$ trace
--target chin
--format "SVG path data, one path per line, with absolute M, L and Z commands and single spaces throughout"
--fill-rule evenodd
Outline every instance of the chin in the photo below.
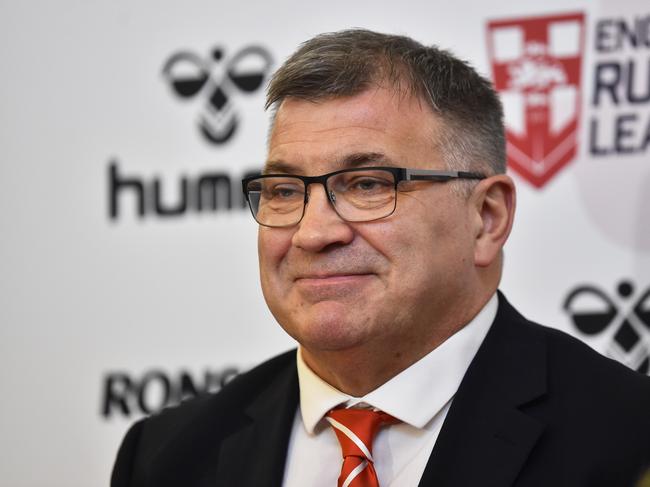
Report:
M 359 317 L 357 313 L 351 313 L 348 307 L 344 308 L 336 303 L 320 303 L 311 306 L 309 313 L 297 313 L 293 315 L 288 326 L 282 325 L 285 330 L 303 346 L 311 350 L 334 351 L 353 348 L 363 343 L 368 333 L 367 321 Z

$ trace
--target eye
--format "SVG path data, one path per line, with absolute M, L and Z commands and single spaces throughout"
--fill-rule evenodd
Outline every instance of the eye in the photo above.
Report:
M 394 186 L 394 181 L 391 173 L 380 170 L 370 170 L 358 171 L 353 170 L 340 173 L 333 177 L 329 181 L 329 185 L 331 189 L 338 193 L 353 193 L 359 195 L 385 191 L 388 189 L 392 190 Z
M 287 200 L 294 200 L 298 198 L 303 199 L 304 193 L 302 185 L 295 183 L 270 183 L 265 191 L 266 198 L 278 201 Z
M 393 187 L 393 182 L 385 178 L 375 176 L 361 175 L 363 176 L 352 177 L 345 185 L 345 191 L 349 191 L 359 193 L 370 194 L 378 192 L 383 192 Z
M 366 191 L 372 190 L 377 188 L 377 186 L 381 186 L 381 182 L 374 179 L 368 179 L 370 178 L 366 179 L 362 179 L 356 182 L 355 185 L 358 189 Z
M 288 187 L 280 186 L 276 188 L 275 187 L 273 194 L 276 196 L 283 198 L 289 198 L 293 196 L 297 193 L 297 189 L 292 187 Z

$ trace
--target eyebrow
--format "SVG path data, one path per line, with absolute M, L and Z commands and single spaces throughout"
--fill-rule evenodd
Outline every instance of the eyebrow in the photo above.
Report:
M 344 156 L 335 162 L 339 169 L 356 168 L 366 166 L 395 166 L 391 159 L 383 153 L 371 151 L 369 152 L 355 152 Z M 280 160 L 276 161 L 268 161 L 265 165 L 262 172 L 264 174 L 272 174 L 276 173 L 285 174 L 300 174 L 300 165 L 296 164 L 292 164 Z

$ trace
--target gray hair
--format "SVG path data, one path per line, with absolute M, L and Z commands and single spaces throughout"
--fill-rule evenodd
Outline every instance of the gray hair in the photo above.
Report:
M 449 169 L 479 171 L 489 174 L 504 173 L 506 169 L 505 142 L 502 105 L 490 82 L 479 74 L 467 63 L 455 57 L 449 52 L 433 46 L 427 47 L 408 37 L 378 33 L 361 29 L 353 29 L 319 35 L 303 43 L 295 53 L 288 58 L 272 77 L 267 92 L 266 108 L 277 109 L 285 98 L 292 97 L 312 101 L 336 97 L 354 96 L 379 83 L 388 83 L 398 92 L 424 100 L 442 121 L 442 131 L 437 142 L 444 161 Z

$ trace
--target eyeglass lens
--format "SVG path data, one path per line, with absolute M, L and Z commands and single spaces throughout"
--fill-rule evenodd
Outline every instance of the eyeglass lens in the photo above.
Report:
M 396 198 L 395 179 L 391 172 L 382 170 L 371 170 L 365 171 L 351 170 L 332 175 L 327 179 L 326 186 L 328 197 L 340 217 L 347 221 L 356 222 L 368 221 L 385 217 L 394 211 Z M 297 177 L 287 176 L 269 176 L 251 180 L 247 186 L 249 200 L 254 217 L 260 224 L 270 226 L 288 226 L 297 224 L 303 216 L 304 210 L 306 186 L 303 180 Z

